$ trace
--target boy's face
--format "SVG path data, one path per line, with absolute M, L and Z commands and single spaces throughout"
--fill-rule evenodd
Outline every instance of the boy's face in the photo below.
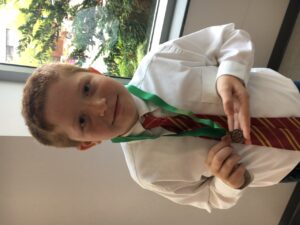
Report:
M 56 126 L 56 131 L 66 133 L 70 139 L 82 142 L 97 142 L 110 139 L 121 135 L 127 132 L 134 124 L 138 118 L 138 113 L 133 98 L 124 86 L 115 80 L 106 76 L 88 72 L 79 72 L 71 76 L 62 77 L 57 81 L 50 85 L 45 105 L 45 113 L 46 121 Z

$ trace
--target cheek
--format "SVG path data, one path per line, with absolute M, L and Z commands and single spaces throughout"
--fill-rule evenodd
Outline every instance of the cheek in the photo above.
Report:
M 123 90 L 120 89 L 119 86 L 114 83 L 108 82 L 104 84 L 103 84 L 101 89 L 100 87 L 100 92 L 102 96 L 106 96 L 108 99 L 109 100 L 114 101 L 117 95 L 121 95 L 124 96 Z

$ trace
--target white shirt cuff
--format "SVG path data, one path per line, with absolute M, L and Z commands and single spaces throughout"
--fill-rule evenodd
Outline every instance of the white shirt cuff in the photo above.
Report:
M 232 75 L 238 78 L 244 82 L 246 84 L 247 84 L 249 76 L 249 70 L 247 66 L 233 61 L 222 61 L 218 68 L 217 77 L 217 78 L 223 75 Z
M 233 188 L 226 184 L 220 179 L 216 177 L 214 177 L 213 181 L 213 185 L 217 191 L 218 192 L 222 194 L 222 196 L 229 196 L 227 197 L 237 196 L 241 195 L 241 194 L 245 188 L 243 189 L 237 189 Z

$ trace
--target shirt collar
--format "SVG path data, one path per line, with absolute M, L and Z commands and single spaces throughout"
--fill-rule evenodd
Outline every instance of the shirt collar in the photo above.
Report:
M 158 107 L 150 103 L 148 103 L 133 95 L 132 96 L 136 107 L 138 112 L 139 118 L 129 131 L 122 135 L 123 136 L 136 135 L 145 132 L 145 130 L 142 125 L 142 116 L 149 112 L 151 112 L 155 111 Z

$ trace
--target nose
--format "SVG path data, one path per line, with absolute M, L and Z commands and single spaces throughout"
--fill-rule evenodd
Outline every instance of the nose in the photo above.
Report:
M 104 116 L 107 109 L 108 108 L 106 98 L 96 98 L 94 99 L 90 99 L 87 104 L 88 108 L 90 111 L 90 113 L 96 115 L 98 117 L 102 117 Z

